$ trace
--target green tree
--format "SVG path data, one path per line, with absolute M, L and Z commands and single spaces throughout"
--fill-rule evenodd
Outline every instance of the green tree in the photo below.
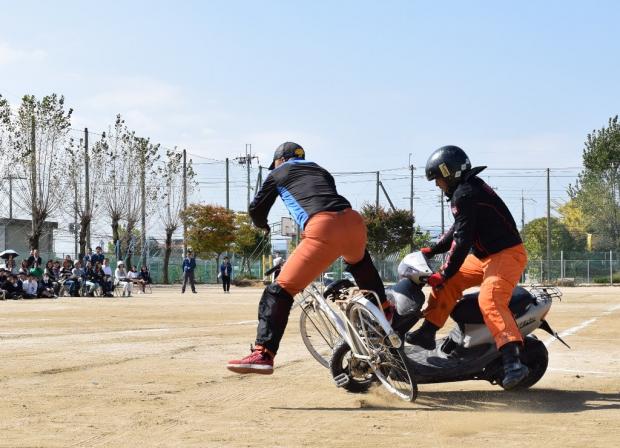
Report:
M 595 249 L 601 250 L 620 249 L 620 125 L 618 121 L 618 115 L 608 120 L 608 126 L 594 131 L 587 136 L 583 153 L 583 161 L 584 169 L 580 174 L 576 186 L 569 186 L 569 194 L 581 210 L 586 219 L 588 231 L 596 236 L 595 241 Z
M 538 218 L 527 223 L 523 230 L 523 239 L 530 259 L 546 258 L 547 236 L 547 222 L 546 218 Z M 584 241 L 579 242 L 575 240 L 565 225 L 556 218 L 551 218 L 551 248 L 552 252 L 559 252 L 560 250 L 569 251 L 576 251 L 584 249 Z
M 388 210 L 381 206 L 377 207 L 367 203 L 362 206 L 361 214 L 364 218 L 368 232 L 368 241 L 367 246 L 370 253 L 383 259 L 387 255 L 399 252 L 402 249 L 409 246 L 413 240 L 413 218 L 407 210 L 398 209 L 394 211 Z
M 586 243 L 588 230 L 586 217 L 585 217 L 581 208 L 580 208 L 575 200 L 569 200 L 564 204 L 557 208 L 557 211 L 561 214 L 560 221 L 571 234 L 577 246 L 585 246 Z
M 188 244 L 197 254 L 201 254 L 206 257 L 213 256 L 218 264 L 220 255 L 224 252 L 228 251 L 235 238 L 235 213 L 223 207 L 214 205 L 192 204 L 181 214 L 182 219 L 187 227 L 187 238 Z
M 269 241 L 263 230 L 259 229 L 252 225 L 248 213 L 240 212 L 235 215 L 235 237 L 233 247 L 236 253 L 240 254 L 243 258 L 242 259 L 241 272 L 247 272 L 251 277 L 251 258 L 270 253 L 270 248 Z

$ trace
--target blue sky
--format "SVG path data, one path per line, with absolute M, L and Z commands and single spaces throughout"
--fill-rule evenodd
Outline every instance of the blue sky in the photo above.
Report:
M 165 145 L 185 147 L 194 155 L 217 159 L 238 156 L 248 142 L 266 165 L 274 147 L 288 139 L 306 146 L 308 157 L 334 171 L 362 171 L 406 167 L 410 152 L 413 165 L 423 166 L 430 151 L 445 144 L 457 144 L 467 150 L 473 163 L 498 168 L 572 168 L 557 172 L 552 195 L 559 201 L 566 199 L 563 191 L 581 164 L 582 144 L 588 132 L 604 125 L 609 117 L 618 113 L 620 68 L 617 46 L 620 3 L 609 1 L 586 2 L 556 1 L 535 2 L 297 1 L 140 1 L 93 3 L 73 1 L 41 2 L 0 0 L 3 22 L 0 32 L 0 92 L 15 104 L 23 93 L 63 93 L 74 112 L 74 127 L 102 131 L 119 112 L 137 132 Z M 489 180 L 506 198 L 515 215 L 520 214 L 519 190 L 525 190 L 528 219 L 544 214 L 544 178 L 508 178 L 497 176 L 503 171 L 489 171 Z M 416 213 L 421 224 L 435 227 L 439 222 L 433 186 L 418 177 L 415 184 L 421 210 Z M 368 182 L 344 183 L 343 190 L 358 207 L 365 200 L 375 200 L 372 175 Z M 408 208 L 408 182 L 404 179 L 386 183 L 399 207 Z M 209 198 L 206 189 L 201 200 L 221 200 Z

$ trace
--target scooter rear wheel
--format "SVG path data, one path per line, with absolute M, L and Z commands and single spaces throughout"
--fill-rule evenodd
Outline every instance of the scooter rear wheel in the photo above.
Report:
M 544 344 L 533 335 L 529 335 L 524 340 L 524 345 L 521 357 L 521 362 L 529 368 L 529 374 L 525 379 L 515 387 L 511 389 L 512 391 L 528 389 L 538 382 L 544 375 L 548 366 L 548 351 Z

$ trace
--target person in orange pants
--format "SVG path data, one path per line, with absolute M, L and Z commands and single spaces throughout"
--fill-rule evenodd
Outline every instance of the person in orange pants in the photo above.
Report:
M 257 335 L 254 348 L 248 356 L 228 362 L 227 369 L 237 373 L 273 374 L 273 360 L 277 352 L 286 327 L 294 296 L 306 287 L 341 255 L 344 259 L 359 288 L 374 291 L 388 315 L 392 312 L 390 302 L 386 300 L 384 285 L 366 249 L 367 233 L 364 221 L 360 214 L 352 209 L 350 203 L 337 193 L 333 177 L 324 169 L 315 163 L 306 161 L 304 149 L 296 143 L 286 142 L 276 149 L 270 173 L 249 208 L 250 216 L 256 226 L 270 232 L 266 216 L 279 195 L 299 226 L 303 229 L 301 242 L 285 263 L 276 281 L 264 289 L 259 305 Z
M 461 148 L 454 146 L 444 146 L 432 153 L 426 165 L 426 178 L 435 182 L 448 198 L 455 221 L 451 229 L 433 247 L 421 249 L 428 256 L 448 252 L 448 256 L 439 273 L 431 274 L 427 283 L 433 287 L 424 315 L 425 319 L 420 329 L 406 335 L 406 341 L 429 350 L 434 350 L 436 331 L 442 327 L 465 289 L 480 285 L 479 304 L 484 320 L 495 340 L 497 348 L 502 354 L 504 369 L 503 387 L 509 389 L 516 387 L 528 374 L 528 369 L 520 362 L 520 350 L 523 340 L 514 318 L 508 306 L 512 293 L 527 263 L 527 254 L 513 218 L 505 204 L 492 188 L 476 175 L 486 167 L 472 167 L 468 157 Z

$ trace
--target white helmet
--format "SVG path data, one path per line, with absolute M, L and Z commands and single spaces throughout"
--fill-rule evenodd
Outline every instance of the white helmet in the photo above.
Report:
M 429 276 L 433 274 L 433 271 L 429 265 L 427 258 L 420 251 L 416 251 L 405 256 L 398 267 L 398 273 L 401 278 L 407 278 L 419 285 L 425 285 Z

